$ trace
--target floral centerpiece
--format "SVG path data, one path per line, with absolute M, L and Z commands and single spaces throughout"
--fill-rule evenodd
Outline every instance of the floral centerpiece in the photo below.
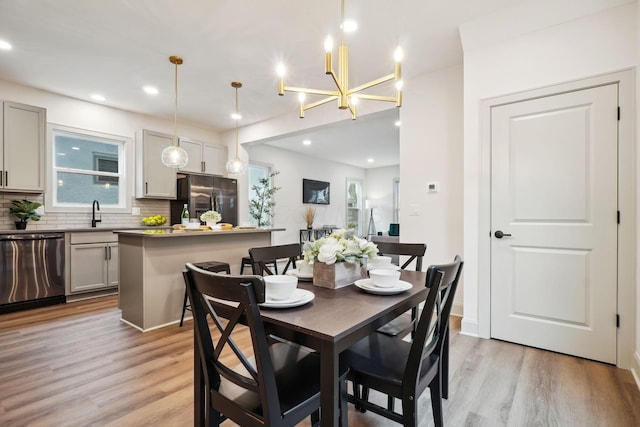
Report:
M 221 215 L 216 211 L 213 210 L 209 210 L 200 215 L 200 220 L 204 222 L 209 226 L 213 228 L 217 222 L 221 221 Z
M 327 236 L 314 241 L 305 243 L 303 253 L 306 263 L 313 263 L 313 284 L 319 286 L 333 288 L 338 288 L 352 283 L 363 276 L 362 263 L 363 258 L 376 256 L 378 250 L 375 244 L 357 236 L 353 229 L 339 229 Z

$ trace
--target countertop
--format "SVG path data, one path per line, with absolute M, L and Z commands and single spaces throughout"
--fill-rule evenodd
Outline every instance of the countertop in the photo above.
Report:
M 183 237 L 206 236 L 226 235 L 239 234 L 248 234 L 263 233 L 277 231 L 284 231 L 286 228 L 236 228 L 228 230 L 204 230 L 200 229 L 192 230 L 184 230 L 162 229 L 152 228 L 154 229 L 139 229 L 131 230 L 119 229 L 114 231 L 114 233 L 121 235 L 135 236 L 157 238 L 172 238 Z
M 161 230 L 171 230 L 171 227 L 165 227 L 167 226 L 159 227 L 110 227 L 107 226 L 103 227 L 99 227 L 93 228 L 89 227 L 85 228 L 69 228 L 47 229 L 34 229 L 18 230 L 12 229 L 0 230 L 0 234 L 31 234 L 54 233 L 85 232 L 98 232 L 122 230 L 136 230 L 141 231 L 152 230 L 156 231 Z

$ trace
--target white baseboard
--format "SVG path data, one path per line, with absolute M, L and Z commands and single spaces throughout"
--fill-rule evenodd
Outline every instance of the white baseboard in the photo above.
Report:
M 463 317 L 461 324 L 461 329 L 460 334 L 465 335 L 476 337 L 478 337 L 478 324 L 477 320 L 473 319 L 469 319 L 465 317 Z
M 634 354 L 634 361 L 633 366 L 631 370 L 631 372 L 635 380 L 637 386 L 640 391 L 640 353 L 636 352 Z

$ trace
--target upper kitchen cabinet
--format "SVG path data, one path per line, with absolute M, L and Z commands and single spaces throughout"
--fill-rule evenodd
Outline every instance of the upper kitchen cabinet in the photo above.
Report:
M 0 142 L 0 191 L 12 191 L 42 193 L 44 189 L 45 143 L 45 137 L 46 109 L 7 101 L 3 103 L 3 113 L 0 119 L 0 126 L 3 130 Z
M 180 138 L 180 146 L 188 153 L 189 159 L 187 165 L 180 171 L 190 173 L 202 173 L 214 175 L 224 175 L 226 171 L 225 167 L 227 159 L 227 151 L 226 147 L 204 142 L 197 141 L 185 138 Z
M 176 186 L 177 170 L 164 165 L 161 160 L 161 154 L 163 149 L 173 144 L 173 136 L 153 131 L 144 130 L 136 135 L 136 198 L 176 199 Z

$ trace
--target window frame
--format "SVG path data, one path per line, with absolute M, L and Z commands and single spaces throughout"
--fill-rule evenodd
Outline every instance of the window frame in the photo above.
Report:
M 100 213 L 130 213 L 132 202 L 134 183 L 134 176 L 133 139 L 129 137 L 56 124 L 47 123 L 47 146 L 45 210 L 51 212 L 92 212 L 92 203 L 57 203 L 57 172 L 74 173 L 85 175 L 94 176 L 94 182 L 103 182 L 101 175 L 118 179 L 119 205 L 100 204 Z M 59 135 L 70 136 L 98 142 L 113 144 L 118 146 L 119 166 L 122 166 L 117 173 L 103 171 L 92 173 L 91 171 L 68 168 L 55 167 L 55 137 Z M 95 163 L 97 160 L 95 156 L 98 153 L 93 153 Z
M 252 193 L 252 185 L 249 178 L 249 168 L 253 167 L 267 170 L 267 176 L 271 175 L 275 169 L 273 164 L 253 161 L 248 162 L 247 179 L 247 190 L 248 188 L 247 206 L 249 206 L 251 201 Z M 247 208 L 247 219 L 252 226 L 257 226 L 257 220 L 252 217 L 250 213 L 250 209 Z M 271 186 L 274 186 L 274 179 L 272 176 L 271 181 Z

